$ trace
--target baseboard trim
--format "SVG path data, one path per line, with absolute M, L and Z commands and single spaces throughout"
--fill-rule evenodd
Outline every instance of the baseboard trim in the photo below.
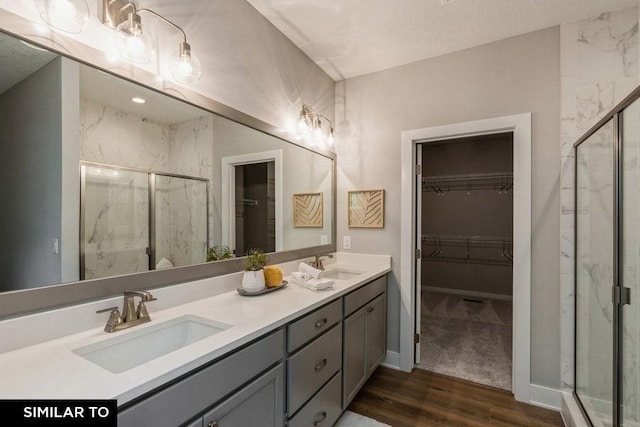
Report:
M 401 370 L 400 367 L 400 354 L 399 352 L 395 352 L 389 351 L 387 350 L 385 359 L 384 360 L 381 364 L 383 366 L 392 369 L 397 370 Z
M 514 299 L 511 295 L 497 294 L 493 293 L 472 291 L 457 289 L 439 287 L 431 286 L 427 286 L 423 285 L 421 287 L 423 291 L 427 291 L 467 296 L 481 298 L 486 298 L 502 300 L 511 301 Z
M 554 410 L 560 412 L 562 405 L 562 394 L 560 390 L 533 384 L 530 384 L 530 404 L 548 409 Z

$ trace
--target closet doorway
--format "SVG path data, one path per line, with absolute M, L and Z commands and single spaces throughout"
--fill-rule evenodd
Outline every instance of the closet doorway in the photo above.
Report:
M 424 142 L 416 145 L 416 158 L 421 166 L 421 186 L 417 195 L 416 214 L 420 253 L 416 266 L 420 289 L 420 348 L 417 354 L 416 367 L 446 375 L 506 390 L 512 391 L 513 316 L 513 132 L 498 133 Z

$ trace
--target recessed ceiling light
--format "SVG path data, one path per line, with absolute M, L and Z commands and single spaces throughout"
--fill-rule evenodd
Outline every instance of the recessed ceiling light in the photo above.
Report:
M 142 104 L 146 103 L 146 100 L 140 97 L 135 97 L 131 98 L 131 101 L 135 103 Z

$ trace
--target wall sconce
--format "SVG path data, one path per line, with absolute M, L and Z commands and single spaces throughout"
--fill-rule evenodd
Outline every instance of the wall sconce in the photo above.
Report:
M 305 104 L 303 104 L 299 117 L 297 126 L 298 133 L 300 137 L 309 141 L 314 145 L 325 145 L 331 147 L 335 144 L 333 124 L 332 121 L 325 116 L 320 114 L 313 108 Z
M 86 28 L 90 14 L 89 8 L 85 0 L 35 0 L 36 8 L 41 19 L 50 27 L 67 33 L 78 34 L 82 32 Z
M 144 8 L 139 8 L 133 3 L 127 0 L 103 0 L 103 23 L 119 32 L 123 35 L 123 41 L 120 47 L 120 55 L 129 62 L 136 63 L 148 63 L 153 52 L 152 43 L 147 33 L 143 31 L 140 13 L 144 12 L 153 15 L 181 32 L 184 40 L 179 44 L 177 52 L 172 56 L 170 70 L 175 81 L 185 84 L 192 84 L 201 77 L 201 68 L 200 61 L 192 52 L 185 33 L 181 27 L 152 10 Z

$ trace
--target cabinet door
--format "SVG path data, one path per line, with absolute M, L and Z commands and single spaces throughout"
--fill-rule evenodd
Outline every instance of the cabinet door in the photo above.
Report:
M 284 423 L 284 368 L 282 363 L 242 389 L 204 415 L 204 427 L 253 427 L 257 426 L 272 427 L 282 427 Z
M 345 409 L 354 397 L 366 380 L 368 371 L 367 367 L 366 352 L 366 320 L 367 314 L 365 306 L 344 320 L 343 367 L 343 409 Z
M 367 376 L 370 376 L 377 366 L 384 360 L 386 353 L 386 294 L 382 294 L 364 307 L 367 313 L 366 320 Z

